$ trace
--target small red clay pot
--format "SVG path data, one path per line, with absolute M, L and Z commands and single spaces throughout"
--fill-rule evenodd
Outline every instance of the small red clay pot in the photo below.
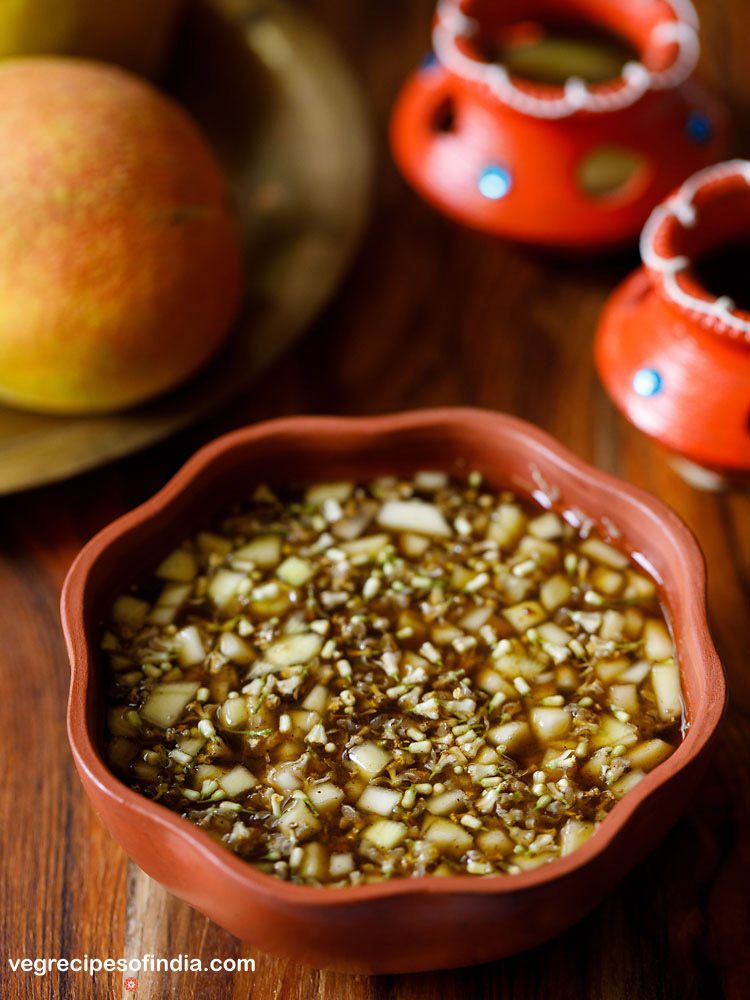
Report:
M 438 3 L 433 35 L 434 56 L 409 78 L 396 102 L 390 131 L 394 158 L 406 178 L 423 197 L 448 216 L 485 233 L 552 248 L 590 249 L 624 244 L 635 238 L 654 207 L 689 174 L 723 157 L 726 147 L 727 117 L 723 109 L 692 76 L 699 56 L 698 19 L 689 0 L 442 0 Z M 640 53 L 640 60 L 627 63 L 618 79 L 592 86 L 572 77 L 564 86 L 542 85 L 511 75 L 503 64 L 481 59 L 482 41 L 519 23 L 562 23 L 566 20 L 599 26 L 619 35 Z M 590 157 L 616 150 L 636 158 L 637 166 L 623 186 L 596 197 L 585 190 L 579 176 Z
M 693 269 L 697 260 L 750 234 L 750 161 L 733 161 L 700 171 L 653 212 L 640 240 L 643 265 L 612 296 L 602 316 L 596 340 L 596 362 L 601 379 L 614 402 L 636 426 L 696 466 L 730 479 L 745 478 L 750 471 L 750 313 L 740 311 L 728 298 L 717 298 L 701 286 Z M 705 486 L 713 485 L 711 476 L 705 478 Z
M 74 759 L 86 791 L 106 827 L 134 861 L 169 890 L 257 948 L 315 966 L 362 973 L 406 972 L 451 967 L 497 959 L 541 943 L 582 918 L 623 874 L 649 851 L 689 802 L 725 705 L 725 682 L 706 624 L 704 563 L 694 537 L 674 513 L 651 496 L 588 466 L 530 424 L 481 410 L 446 409 L 363 419 L 304 417 L 274 421 L 239 430 L 205 447 L 151 500 L 108 527 L 84 548 L 68 575 L 62 599 L 62 617 L 72 668 L 68 729 Z M 681 668 L 689 727 L 685 740 L 666 762 L 650 773 L 617 806 L 581 849 L 549 864 L 514 876 L 402 879 L 338 890 L 289 884 L 255 869 L 178 815 L 128 788 L 107 768 L 103 752 L 104 714 L 99 639 L 113 599 L 182 539 L 263 481 L 298 482 L 411 473 L 422 467 L 460 472 L 478 468 L 495 487 L 508 487 L 558 509 L 573 510 L 597 523 L 606 537 L 618 536 L 658 580 L 671 623 Z

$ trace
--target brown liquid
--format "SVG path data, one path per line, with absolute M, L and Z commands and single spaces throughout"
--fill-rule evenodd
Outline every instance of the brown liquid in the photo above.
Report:
M 639 58 L 638 52 L 623 38 L 603 28 L 581 24 L 540 24 L 529 21 L 529 25 L 512 26 L 502 37 L 487 42 L 482 48 L 486 60 L 503 63 L 513 75 L 541 84 L 562 85 L 571 77 L 577 77 L 590 84 L 599 84 L 619 77 L 625 64 Z
M 726 296 L 732 299 L 737 307 L 750 312 L 750 242 L 730 244 L 713 251 L 693 264 L 693 270 L 700 284 L 712 295 L 718 298 Z

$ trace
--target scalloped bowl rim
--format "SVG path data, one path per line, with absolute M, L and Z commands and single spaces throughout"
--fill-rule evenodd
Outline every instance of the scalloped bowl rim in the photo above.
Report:
M 339 907 L 369 900 L 381 900 L 414 894 L 435 893 L 441 896 L 509 894 L 564 880 L 605 852 L 632 816 L 705 749 L 722 719 L 726 698 L 724 670 L 708 633 L 705 596 L 706 578 L 704 557 L 692 532 L 670 508 L 650 494 L 588 464 L 541 430 L 526 421 L 493 411 L 461 407 L 418 410 L 376 417 L 300 416 L 270 420 L 227 433 L 199 449 L 154 496 L 101 530 L 81 551 L 67 574 L 61 601 L 62 620 L 71 664 L 70 695 L 68 705 L 68 737 L 77 768 L 111 801 L 197 847 L 207 864 L 249 891 L 302 907 Z M 302 440 L 318 431 L 352 431 L 371 438 L 388 432 L 428 430 L 431 426 L 485 424 L 488 420 L 522 440 L 531 460 L 538 453 L 579 480 L 606 492 L 616 492 L 632 510 L 649 516 L 679 538 L 686 565 L 690 566 L 695 584 L 691 620 L 699 622 L 710 642 L 702 649 L 690 649 L 713 680 L 719 696 L 700 706 L 685 738 L 668 760 L 651 772 L 619 802 L 588 841 L 569 855 L 522 873 L 473 879 L 463 876 L 394 879 L 368 885 L 336 888 L 295 885 L 258 870 L 182 817 L 129 788 L 113 774 L 101 756 L 87 722 L 89 679 L 97 664 L 90 662 L 82 613 L 86 581 L 96 563 L 115 539 L 136 533 L 154 514 L 167 512 L 177 498 L 189 490 L 199 477 L 210 476 L 213 467 L 225 452 L 283 432 L 298 431 Z

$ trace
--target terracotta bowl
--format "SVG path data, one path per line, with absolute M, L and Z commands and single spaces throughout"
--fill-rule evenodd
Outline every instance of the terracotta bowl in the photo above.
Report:
M 654 498 L 583 463 L 533 426 L 496 413 L 467 409 L 444 409 L 365 419 L 303 417 L 267 422 L 232 433 L 203 448 L 155 497 L 102 531 L 79 555 L 67 578 L 62 599 L 62 617 L 72 668 L 68 722 L 70 742 L 79 774 L 96 811 L 119 844 L 145 872 L 234 934 L 260 949 L 315 966 L 352 972 L 389 973 L 445 968 L 497 959 L 541 943 L 581 919 L 627 871 L 649 851 L 688 804 L 725 706 L 725 681 L 706 623 L 704 562 L 695 539 L 676 515 Z M 570 856 L 514 876 L 425 878 L 338 889 L 297 886 L 261 873 L 176 814 L 129 789 L 108 768 L 103 754 L 104 716 L 98 641 L 112 599 L 187 535 L 263 481 L 302 481 L 413 472 L 421 467 L 463 472 L 478 468 L 492 484 L 592 518 L 609 538 L 617 534 L 659 582 L 672 625 L 683 675 L 689 730 L 680 748 L 621 801 L 588 842 Z

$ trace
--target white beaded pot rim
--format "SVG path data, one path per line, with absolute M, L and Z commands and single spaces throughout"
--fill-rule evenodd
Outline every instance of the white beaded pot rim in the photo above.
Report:
M 612 113 L 633 105 L 649 92 L 675 89 L 695 71 L 700 52 L 698 32 L 699 22 L 691 0 L 656 0 L 672 13 L 672 17 L 660 20 L 653 28 L 655 40 L 662 44 L 675 43 L 675 54 L 668 66 L 658 71 L 647 68 L 642 61 L 631 61 L 624 66 L 620 78 L 610 83 L 590 85 L 580 78 L 570 77 L 563 86 L 546 88 L 550 94 L 545 94 L 515 78 L 503 64 L 484 64 L 462 52 L 459 42 L 476 36 L 479 22 L 464 12 L 468 0 L 439 0 L 432 38 L 433 49 L 438 60 L 448 71 L 489 91 L 496 100 L 522 114 L 542 119 L 559 120 L 581 113 Z
M 739 181 L 747 185 L 750 201 L 750 161 L 737 159 L 701 170 L 687 180 L 673 195 L 653 211 L 641 235 L 640 250 L 643 263 L 657 281 L 666 299 L 690 314 L 711 330 L 734 340 L 750 344 L 750 316 L 738 308 L 729 297 L 716 297 L 684 280 L 692 274 L 693 261 L 685 254 L 670 254 L 663 251 L 669 249 L 668 228 L 677 225 L 682 231 L 695 230 L 701 221 L 696 199 L 700 195 L 709 196 L 708 192 L 725 190 L 728 183 Z

